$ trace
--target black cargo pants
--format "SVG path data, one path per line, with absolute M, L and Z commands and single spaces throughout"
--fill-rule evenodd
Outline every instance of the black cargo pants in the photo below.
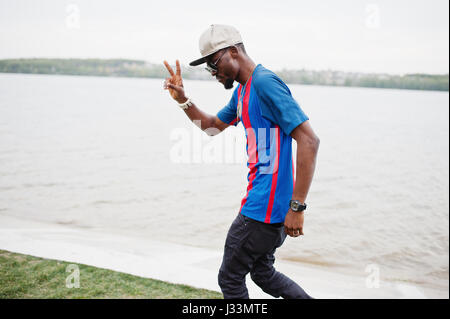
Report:
M 224 254 L 222 264 L 219 271 L 218 282 L 225 299 L 249 299 L 248 292 L 245 282 L 245 276 L 250 273 L 252 280 L 265 292 L 277 298 L 280 297 L 292 299 L 310 299 L 311 297 L 298 285 L 286 276 L 275 270 L 273 265 L 275 260 L 274 254 L 276 249 L 282 245 L 286 237 L 283 224 L 272 225 L 263 223 L 249 218 L 239 213 L 229 229 L 225 244 Z

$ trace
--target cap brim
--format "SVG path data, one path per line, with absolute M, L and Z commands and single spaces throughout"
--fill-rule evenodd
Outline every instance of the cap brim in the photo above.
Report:
M 196 60 L 189 63 L 190 66 L 196 66 L 202 64 L 206 62 L 206 57 L 202 57 L 202 58 Z
M 222 49 L 218 49 L 214 51 L 203 57 L 191 62 L 189 65 L 192 66 L 196 66 L 204 63 L 207 62 L 207 58 L 208 58 L 213 55 L 217 52 L 221 50 Z

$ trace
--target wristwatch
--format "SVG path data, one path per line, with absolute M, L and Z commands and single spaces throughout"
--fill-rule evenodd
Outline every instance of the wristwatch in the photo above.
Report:
M 290 200 L 290 209 L 295 212 L 300 212 L 304 211 L 307 207 L 306 203 L 301 203 L 300 201 L 296 200 Z
M 186 109 L 193 104 L 191 99 L 189 97 L 186 102 L 182 103 L 178 103 L 179 107 L 184 110 Z

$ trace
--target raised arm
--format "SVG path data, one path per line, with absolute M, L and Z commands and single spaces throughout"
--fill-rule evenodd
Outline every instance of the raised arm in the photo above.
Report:
M 186 109 L 184 111 L 191 121 L 207 134 L 211 136 L 216 135 L 229 126 L 230 126 L 222 121 L 215 115 L 211 115 L 201 110 L 193 103 Z M 185 94 L 181 73 L 180 61 L 176 60 L 176 74 L 166 60 L 164 63 L 171 77 L 167 78 L 164 83 L 164 89 L 169 91 L 172 98 L 178 103 L 185 103 L 188 99 Z

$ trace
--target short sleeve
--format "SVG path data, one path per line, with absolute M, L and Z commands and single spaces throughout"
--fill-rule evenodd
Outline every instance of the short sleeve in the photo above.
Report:
M 286 84 L 274 73 L 270 73 L 260 78 L 254 83 L 257 94 L 259 98 L 261 111 L 262 116 L 269 120 L 280 127 L 286 135 L 290 135 L 293 129 L 309 119 L 292 96 L 290 91 Z
M 238 100 L 237 97 L 239 85 L 238 86 L 234 91 L 230 100 L 228 104 L 217 113 L 217 117 L 223 122 L 227 124 L 236 126 L 239 122 L 239 118 L 237 116 L 237 104 Z

